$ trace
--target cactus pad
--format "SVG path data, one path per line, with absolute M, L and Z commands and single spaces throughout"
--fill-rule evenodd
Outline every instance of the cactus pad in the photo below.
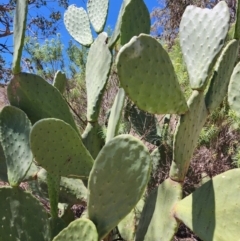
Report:
M 34 156 L 37 163 L 44 168 L 53 175 L 57 175 L 69 177 L 87 178 L 89 174 L 92 167 L 93 161 L 91 156 L 83 144 L 80 138 L 73 128 L 69 125 L 63 121 L 56 119 L 43 119 L 36 123 L 33 127 L 31 132 L 30 137 L 31 148 Z
M 48 216 L 44 208 L 38 200 L 33 196 L 29 193 L 23 191 L 17 188 L 2 187 L 0 190 L 0 204 L 1 208 L 0 231 L 0 241 L 9 241 L 24 240 L 28 241 L 32 240 L 41 241 L 50 241 L 49 237 L 50 235 L 50 229 L 48 220 Z
M 32 162 L 33 158 L 30 147 L 29 136 L 31 128 L 31 124 L 25 113 L 19 109 L 15 107 L 11 106 L 5 106 L 2 110 L 0 114 L 0 138 L 5 156 L 6 160 L 7 168 L 8 180 L 11 186 L 18 186 L 21 182 L 29 168 Z
M 118 73 L 121 85 L 132 100 L 139 108 L 150 113 L 162 114 L 167 113 L 173 113 L 182 114 L 187 111 L 187 105 L 183 94 L 181 90 L 171 61 L 167 53 L 158 41 L 149 35 L 142 34 L 138 37 L 133 37 L 129 43 L 123 46 L 119 52 L 117 59 L 117 65 Z
M 211 111 L 211 112 L 217 108 L 221 103 L 226 95 L 231 75 L 234 68 L 234 65 L 236 61 L 238 52 L 238 46 L 239 42 L 236 40 L 231 40 L 224 49 L 219 58 L 215 67 L 214 68 L 213 77 L 212 75 L 210 86 L 206 95 L 206 105 L 209 111 Z
M 175 206 L 175 216 L 186 225 L 203 240 L 207 241 L 218 240 L 238 240 L 240 236 L 239 222 L 240 204 L 240 188 L 239 184 L 234 185 L 235 182 L 239 183 L 240 169 L 234 169 L 223 173 L 215 177 L 211 180 L 207 182 L 190 195 L 185 198 Z
M 192 95 L 188 101 L 189 110 L 186 114 L 181 116 L 175 132 L 173 147 L 173 160 L 170 171 L 170 178 L 177 181 L 183 181 L 185 177 L 187 171 L 195 148 L 197 144 L 198 138 L 204 124 L 208 115 L 208 112 L 205 105 L 204 94 L 203 92 L 193 91 Z
M 88 0 L 87 5 L 87 7 L 89 18 L 95 31 L 98 33 L 102 32 L 104 28 L 107 16 L 109 4 L 109 0 Z
M 240 75 L 240 63 L 238 63 L 235 67 L 231 77 L 230 82 L 228 88 L 228 101 L 231 108 L 235 111 L 238 116 L 240 116 L 240 81 L 239 83 Z
M 57 73 L 55 74 L 53 83 L 54 87 L 58 89 L 61 94 L 63 94 L 65 90 L 67 82 L 66 76 L 65 73 L 61 72 L 62 71 L 57 71 Z
M 86 12 L 82 7 L 78 8 L 74 5 L 70 5 L 66 11 L 64 15 L 64 22 L 67 29 L 71 36 L 77 41 L 81 44 L 87 46 L 91 45 L 93 41 L 92 32 L 91 34 L 90 24 L 88 16 Z
M 87 119 L 92 122 L 96 121 L 98 117 L 102 98 L 104 89 L 107 81 L 111 66 L 112 60 L 112 56 L 107 44 L 107 34 L 103 32 L 98 37 L 92 45 L 89 51 L 87 59 L 86 70 L 86 77 L 87 99 Z
M 91 222 L 93 221 L 84 218 L 80 218 L 70 223 L 70 225 L 66 228 L 61 231 L 53 240 L 54 241 L 77 241 L 75 240 L 84 241 L 82 240 L 89 241 L 98 241 L 98 234 L 95 225 Z
M 96 225 L 100 239 L 106 235 L 131 211 L 140 199 L 146 187 L 150 175 L 151 159 L 148 150 L 139 140 L 130 135 L 119 135 L 108 142 L 100 152 L 94 163 L 93 168 L 90 174 L 88 185 L 89 192 L 88 203 L 88 213 L 89 217 Z
M 109 118 L 107 131 L 106 138 L 106 143 L 117 135 L 119 124 L 121 117 L 122 112 L 125 100 L 125 91 L 121 88 L 120 88 L 115 98 L 113 105 L 111 109 L 110 117 Z
M 162 184 L 151 193 L 146 201 L 144 209 L 143 209 L 136 236 L 136 241 L 151 241 L 156 240 L 167 241 L 172 240 L 174 235 L 178 228 L 178 223 L 174 216 L 173 217 L 172 209 L 177 202 L 182 199 L 182 187 L 180 183 L 175 182 L 170 179 L 166 179 Z
M 14 40 L 13 38 L 14 44 L 14 49 L 13 62 L 13 66 L 12 68 L 13 74 L 17 74 L 21 72 L 21 68 L 20 65 L 22 53 L 24 42 L 26 25 L 28 6 L 28 1 L 26 0 L 22 0 L 20 1 L 16 1 L 16 7 L 14 19 Z
M 4 182 L 8 182 L 7 169 L 6 161 L 4 153 L 1 142 L 0 140 L 0 180 Z
M 61 119 L 69 124 L 78 132 L 78 128 L 77 128 L 72 115 L 66 102 L 61 95 L 58 90 L 39 76 L 32 74 L 24 73 L 20 73 L 13 78 L 8 86 L 8 97 L 11 105 L 15 106 L 23 110 L 28 116 L 32 123 L 34 123 L 41 119 L 46 118 L 56 118 Z
M 187 68 L 189 75 L 191 88 L 201 90 L 199 89 L 204 89 L 207 83 L 207 78 L 215 58 L 223 46 L 228 31 L 230 16 L 229 9 L 225 1 L 221 1 L 212 9 L 203 9 L 193 6 L 188 6 L 185 11 L 182 18 L 179 31 L 180 37 L 180 42 L 184 58 Z
M 149 34 L 150 34 L 150 25 L 151 27 L 150 16 L 148 10 L 143 0 L 131 0 L 129 4 L 125 7 L 122 17 L 122 22 L 120 30 L 121 41 L 121 45 L 123 45 L 130 41 L 130 40 L 133 36 L 137 36 L 142 33 Z

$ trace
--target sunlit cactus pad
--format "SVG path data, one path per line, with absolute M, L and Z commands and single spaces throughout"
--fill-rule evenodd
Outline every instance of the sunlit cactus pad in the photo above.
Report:
M 229 9 L 225 1 L 221 1 L 212 9 L 207 9 L 209 8 L 202 9 L 195 6 L 188 6 L 185 11 L 182 18 L 179 31 L 180 33 L 180 42 L 185 62 L 186 62 L 187 68 L 189 74 L 191 87 L 193 89 L 202 89 L 206 86 L 208 73 L 216 55 L 217 55 L 223 46 L 228 30 L 229 26 L 229 22 L 230 16 Z
M 231 78 L 228 88 L 228 101 L 231 108 L 235 111 L 238 116 L 240 116 L 240 63 L 238 63 L 235 67 L 233 72 Z
M 6 162 L 7 166 L 8 180 L 11 186 L 18 186 L 21 182 L 30 166 L 32 162 L 33 158 L 32 153 L 30 148 L 29 137 L 30 132 L 31 128 L 31 124 L 25 113 L 21 110 L 15 107 L 11 106 L 5 106 L 0 113 L 0 140 L 5 154 Z
M 0 204 L 1 208 L 0 231 L 0 241 L 13 241 L 20 240 L 29 241 L 33 240 L 40 241 L 50 241 L 49 236 L 50 232 L 49 228 L 48 215 L 44 208 L 39 201 L 33 196 L 30 193 L 24 192 L 20 189 L 16 188 L 2 187 L 0 190 Z
M 71 222 L 71 223 L 68 227 L 62 230 L 53 240 L 54 241 L 78 241 L 76 240 L 83 241 L 98 241 L 98 234 L 95 226 L 91 221 L 91 220 L 83 218 L 81 218 Z
M 90 191 L 88 199 L 88 212 L 89 218 L 96 224 L 100 239 L 109 233 L 134 207 L 140 199 L 145 189 L 149 179 L 151 163 L 151 159 L 148 150 L 139 140 L 132 136 L 127 134 L 125 135 L 119 135 L 108 142 L 103 148 L 97 157 L 95 161 L 89 178 L 88 187 Z
M 240 208 L 240 169 L 234 169 L 223 173 L 215 177 L 211 180 L 207 182 L 190 195 L 185 198 L 176 205 L 175 210 L 175 216 L 190 228 L 200 238 L 205 241 L 221 240 L 225 241 L 238 240 L 240 236 L 239 222 Z
M 57 175 L 68 177 L 88 178 L 88 177 L 93 164 L 93 160 L 91 156 L 83 144 L 80 138 L 73 128 L 69 125 L 63 121 L 56 119 L 43 119 L 36 123 L 33 127 L 30 136 L 30 142 L 32 151 L 35 159 L 37 163 L 48 171 L 52 174 Z
M 167 53 L 156 39 L 146 34 L 141 34 L 140 36 L 132 38 L 130 42 L 123 46 L 119 52 L 117 59 L 117 66 L 119 78 L 122 86 L 126 92 L 126 93 L 139 108 L 150 113 L 163 114 L 168 113 L 168 114 L 172 113 L 183 114 L 188 110 L 187 105 L 179 84 L 170 59 Z
M 108 38 L 107 33 L 103 32 L 98 37 L 93 44 L 92 44 L 88 54 L 86 68 L 86 77 L 87 99 L 87 117 L 88 121 L 96 121 L 98 117 L 104 88 L 106 84 L 110 71 L 112 60 L 112 54 L 108 48 L 107 41 Z
M 21 73 L 14 76 L 9 85 L 7 90 L 8 94 L 8 98 L 11 104 L 23 110 L 28 116 L 32 123 L 44 118 L 57 118 L 63 120 L 69 124 L 77 131 L 78 131 L 72 115 L 66 102 L 58 90 L 42 78 L 37 75 L 26 73 Z
M 77 41 L 81 44 L 84 45 L 89 46 L 93 41 L 93 39 L 90 27 L 90 22 L 87 13 L 82 7 L 78 8 L 74 5 L 70 5 L 66 11 L 64 15 L 64 22 L 67 29 L 71 36 Z
M 221 104 L 223 100 L 226 95 L 230 78 L 234 68 L 238 53 L 238 49 L 239 41 L 235 40 L 231 40 L 227 45 L 222 52 L 215 67 L 214 68 L 214 72 L 212 77 L 210 86 L 206 96 L 206 105 L 209 111 L 214 111 Z
M 67 81 L 65 73 L 60 71 L 57 71 L 54 77 L 54 79 L 53 83 L 54 87 L 58 89 L 60 93 L 64 93 L 66 87 Z
M 97 33 L 100 33 L 104 28 L 107 16 L 109 3 L 109 0 L 88 0 L 87 3 L 87 5 L 88 15 L 94 29 Z
M 136 241 L 151 241 L 155 240 L 168 241 L 172 240 L 174 235 L 178 228 L 178 222 L 173 215 L 172 209 L 177 202 L 181 200 L 182 196 L 182 187 L 180 183 L 172 181 L 171 179 L 166 179 L 163 183 L 158 186 L 155 190 L 151 192 L 145 203 L 145 206 L 142 212 L 141 218 L 139 224 L 136 236 Z

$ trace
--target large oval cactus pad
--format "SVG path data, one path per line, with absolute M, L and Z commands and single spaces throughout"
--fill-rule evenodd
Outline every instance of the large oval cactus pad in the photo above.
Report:
M 112 55 L 108 47 L 107 42 L 108 37 L 106 32 L 100 34 L 91 47 L 88 54 L 86 68 L 86 77 L 87 99 L 87 120 L 93 122 L 97 120 L 99 113 L 102 98 L 104 90 L 110 71 L 112 60 Z
M 132 100 L 139 108 L 150 113 L 163 114 L 171 113 L 182 114 L 186 112 L 188 108 L 183 94 L 181 90 L 171 61 L 167 53 L 158 41 L 149 35 L 142 34 L 138 37 L 133 37 L 130 42 L 122 47 L 117 57 L 117 65 L 118 73 L 121 85 Z
M 170 171 L 170 175 L 171 179 L 182 182 L 184 179 L 190 163 L 195 147 L 196 147 L 200 132 L 206 120 L 208 113 L 205 103 L 204 94 L 203 92 L 199 92 L 195 90 L 192 94 L 188 101 L 189 110 L 186 114 L 181 116 L 176 129 L 175 132 L 173 146 L 173 159 Z
M 89 46 L 93 41 L 92 33 L 91 32 L 89 19 L 86 11 L 82 8 L 78 8 L 74 5 L 70 5 L 66 11 L 64 15 L 64 22 L 67 29 L 71 36 L 82 45 Z
M 0 190 L 0 204 L 1 208 L 0 221 L 0 241 L 14 241 L 19 240 L 30 241 L 34 240 L 39 241 L 50 241 L 50 229 L 48 219 L 48 215 L 44 208 L 38 200 L 33 196 L 29 193 L 23 191 L 17 188 L 2 187 Z
M 62 230 L 53 240 L 54 241 L 78 241 L 76 240 L 83 241 L 98 241 L 98 234 L 95 226 L 90 219 L 80 218 L 70 223 L 69 226 Z
M 13 66 L 12 68 L 13 74 L 17 74 L 20 73 L 21 69 L 20 64 L 24 42 L 26 26 L 27 17 L 28 7 L 28 1 L 26 0 L 22 0 L 20 1 L 16 1 L 16 6 L 14 18 L 14 40 L 13 38 L 14 44 L 14 49 L 13 62 Z
M 30 131 L 32 127 L 30 121 L 25 113 L 21 110 L 15 107 L 11 106 L 5 106 L 2 110 L 0 114 L 0 139 L 6 159 L 8 180 L 11 186 L 18 186 L 21 182 L 29 168 L 32 162 L 33 158 L 32 153 L 30 148 L 29 137 Z
M 240 180 L 240 169 L 234 169 L 223 173 L 215 177 L 211 180 L 207 182 L 190 195 L 185 198 L 175 206 L 175 216 L 185 224 L 204 241 L 222 240 L 227 241 L 234 240 L 238 240 L 240 236 L 239 222 L 240 208 L 240 188 L 239 184 Z
M 78 132 L 78 128 L 77 128 L 72 115 L 66 102 L 58 90 L 39 76 L 37 75 L 26 73 L 21 73 L 14 76 L 9 85 L 7 91 L 9 100 L 12 105 L 17 107 L 21 109 L 26 113 L 33 124 L 39 120 L 45 118 L 56 118 L 61 119 L 69 124 Z
M 181 200 L 182 196 L 182 186 L 180 183 L 172 181 L 171 179 L 166 179 L 163 183 L 158 186 L 149 196 L 145 203 L 144 209 L 143 209 L 136 236 L 136 241 L 151 241 L 156 240 L 167 241 L 172 240 L 174 235 L 178 228 L 179 223 L 173 215 L 172 209 L 177 202 Z
M 234 66 L 237 58 L 239 41 L 235 40 L 231 40 L 227 45 L 222 52 L 219 58 L 215 67 L 214 68 L 213 76 L 212 76 L 210 85 L 207 93 L 205 98 L 206 100 L 206 105 L 209 111 L 214 111 L 222 102 L 227 93 L 228 86 L 232 72 L 233 72 Z
M 32 151 L 34 156 L 37 163 L 44 168 L 53 175 L 57 175 L 69 177 L 87 178 L 89 174 L 93 164 L 93 160 L 91 156 L 83 144 L 80 138 L 73 128 L 68 124 L 61 120 L 55 119 L 43 119 L 38 122 L 34 125 L 30 134 L 30 142 Z
M 89 191 L 88 204 L 88 213 L 89 217 L 96 225 L 100 239 L 106 235 L 131 211 L 140 199 L 145 189 L 150 175 L 151 159 L 147 148 L 136 138 L 130 135 L 119 135 L 108 142 L 103 148 L 96 159 L 89 178 L 88 187 Z
M 225 1 L 221 1 L 212 9 L 207 9 L 209 8 L 202 9 L 195 6 L 188 6 L 185 11 L 181 20 L 179 32 L 180 36 L 180 42 L 185 62 L 187 66 L 188 74 L 189 72 L 190 84 L 192 89 L 202 89 L 206 86 L 207 82 L 207 78 L 213 62 L 216 56 L 222 48 L 228 31 L 229 25 L 230 16 L 229 9 Z
M 108 10 L 109 4 L 109 0 L 88 0 L 87 3 L 87 7 L 89 18 L 95 31 L 99 34 L 102 30 L 103 31 L 107 17 Z
M 231 77 L 230 82 L 228 88 L 228 101 L 231 108 L 235 111 L 238 116 L 240 116 L 240 63 L 238 63 L 235 67 Z

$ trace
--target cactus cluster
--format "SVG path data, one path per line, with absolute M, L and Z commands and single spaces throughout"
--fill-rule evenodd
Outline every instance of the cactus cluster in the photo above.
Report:
M 184 97 L 168 54 L 157 40 L 150 36 L 150 18 L 144 0 L 123 0 L 116 27 L 110 39 L 103 31 L 109 4 L 109 0 L 88 0 L 87 11 L 72 4 L 65 13 L 64 21 L 69 32 L 77 41 L 90 47 L 86 67 L 86 81 L 88 101 L 87 112 L 88 126 L 81 134 L 63 97 L 67 77 L 61 72 L 56 73 L 53 86 L 37 75 L 21 72 L 21 55 L 24 37 L 28 0 L 17 0 L 14 28 L 14 46 L 13 77 L 8 86 L 8 97 L 11 105 L 4 107 L 0 113 L 0 179 L 8 182 L 10 187 L 0 187 L 0 202 L 2 209 L 0 216 L 0 240 L 36 240 L 47 241 L 76 240 L 95 241 L 104 239 L 113 240 L 119 239 L 119 233 L 125 240 L 148 241 L 158 240 L 172 241 L 181 221 L 204 241 L 237 240 L 240 236 L 239 221 L 240 203 L 238 179 L 240 170 L 236 169 L 220 174 L 204 184 L 189 196 L 182 199 L 183 183 L 201 130 L 209 114 L 217 108 L 228 91 L 229 105 L 240 115 L 240 93 L 238 88 L 239 64 L 235 66 L 239 45 L 238 34 L 240 18 L 236 20 L 234 39 L 224 44 L 229 27 L 229 9 L 225 2 L 221 1 L 212 9 L 203 9 L 192 6 L 187 7 L 179 28 L 181 46 L 190 78 L 192 94 L 187 102 Z M 144 199 L 151 171 L 156 169 L 156 159 L 160 161 L 159 165 L 165 161 L 160 155 L 161 131 L 156 119 L 151 114 L 177 114 L 179 118 L 173 141 L 173 157 L 169 177 L 157 187 Z M 117 67 L 120 86 L 110 113 L 106 141 L 99 134 L 100 125 L 98 119 L 103 95 L 113 62 Z M 118 135 L 119 122 L 122 117 L 127 96 L 132 101 L 130 118 L 140 134 L 143 129 L 142 120 L 153 123 L 155 129 L 144 139 L 158 146 L 152 155 L 141 141 L 129 134 Z M 70 212 L 71 206 L 76 203 L 84 205 L 86 209 L 85 216 L 75 221 Z M 50 203 L 50 217 L 39 201 L 32 194 L 37 194 Z M 113 61 L 113 46 L 119 37 L 122 46 L 115 61 Z M 23 181 L 28 181 L 30 191 L 24 191 L 18 187 Z M 90 22 L 98 35 L 94 41 L 90 27 Z M 118 234 L 109 234 L 118 226 Z M 59 215 L 60 203 L 65 203 L 61 209 L 63 213 Z

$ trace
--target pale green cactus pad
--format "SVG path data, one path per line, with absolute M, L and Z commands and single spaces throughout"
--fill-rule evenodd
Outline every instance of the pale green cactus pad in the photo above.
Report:
M 240 206 L 240 189 L 239 185 L 233 185 L 233 183 L 239 183 L 240 169 L 234 169 L 223 173 L 215 177 L 211 180 L 207 182 L 190 195 L 185 198 L 177 204 L 173 210 L 177 219 L 181 220 L 185 224 L 200 238 L 205 241 L 213 241 L 224 240 L 222 241 L 238 240 L 240 236 L 239 222 Z
M 125 135 L 120 135 L 114 138 L 107 143 L 100 152 L 94 163 L 89 179 L 88 186 L 89 191 L 88 202 L 88 216 L 96 225 L 100 239 L 107 235 L 136 205 L 142 196 L 150 176 L 151 159 L 147 148 L 139 140 L 132 136 L 127 134 Z
M 0 190 L 0 204 L 1 208 L 0 231 L 0 241 L 14 241 L 19 240 L 30 241 L 34 240 L 39 241 L 50 241 L 49 234 L 50 236 L 50 229 L 48 219 L 48 215 L 43 207 L 39 201 L 33 196 L 29 193 L 23 191 L 17 188 L 1 187 Z
M 24 112 L 17 108 L 12 106 L 5 106 L 2 110 L 0 114 L 0 140 L 2 145 L 6 160 L 8 180 L 11 186 L 18 186 L 21 182 L 30 166 L 32 162 L 33 158 L 32 153 L 30 148 L 29 137 L 30 132 L 31 128 L 31 124 L 30 121 Z
M 177 202 L 181 200 L 182 196 L 182 187 L 180 183 L 172 181 L 171 179 L 167 179 L 161 184 L 151 193 L 146 201 L 144 209 L 143 209 L 136 236 L 136 241 L 151 241 L 155 240 L 168 241 L 172 240 L 174 235 L 178 228 L 179 223 L 178 222 L 173 215 L 172 209 Z
M 17 74 L 21 72 L 21 68 L 20 65 L 22 53 L 24 42 L 26 25 L 28 6 L 28 1 L 26 0 L 22 0 L 20 1 L 16 1 L 16 6 L 14 18 L 14 39 L 13 37 L 14 45 L 13 65 L 12 68 L 13 74 Z
M 151 27 L 150 16 L 148 10 L 143 0 L 131 0 L 129 4 L 125 7 L 122 17 L 122 21 L 120 30 L 121 44 L 122 45 L 123 45 L 130 41 L 130 40 L 133 36 L 137 36 L 142 33 L 149 34 L 150 34 L 150 25 Z
M 98 241 L 98 235 L 97 230 L 95 226 L 91 220 L 83 218 L 80 218 L 70 223 L 70 225 L 61 231 L 53 240 L 54 241 L 78 241 L 76 240 L 83 241 Z
M 35 159 L 38 164 L 44 168 L 49 172 L 54 175 L 69 177 L 84 178 L 88 177 L 93 164 L 93 160 L 91 156 L 83 144 L 80 138 L 73 128 L 68 124 L 63 121 L 56 119 L 50 119 L 42 119 L 34 125 L 30 134 L 30 142 L 32 151 Z
M 181 116 L 176 129 L 174 137 L 173 150 L 173 160 L 170 171 L 170 175 L 171 179 L 178 181 L 184 181 L 185 176 L 189 166 L 193 153 L 198 141 L 199 135 L 205 122 L 208 115 L 208 112 L 206 108 L 204 96 L 204 92 L 193 91 L 192 95 L 188 101 L 189 110 L 186 114 Z
M 120 88 L 115 98 L 113 105 L 111 109 L 110 117 L 109 118 L 107 131 L 106 138 L 106 143 L 116 136 L 118 131 L 119 125 L 124 104 L 125 100 L 125 91 L 121 88 Z
M 230 78 L 234 68 L 238 53 L 238 49 L 239 41 L 235 40 L 231 40 L 224 49 L 219 58 L 215 67 L 214 68 L 213 77 L 212 75 L 210 86 L 206 95 L 206 105 L 209 111 L 211 112 L 217 108 L 221 103 L 226 95 Z
M 235 67 L 231 77 L 230 82 L 228 88 L 228 101 L 231 108 L 235 111 L 238 116 L 240 116 L 240 81 L 240 63 L 238 63 Z
M 188 110 L 187 105 L 179 84 L 170 59 L 167 53 L 158 41 L 149 35 L 141 34 L 140 36 L 131 38 L 131 41 L 122 47 L 117 57 L 117 65 L 118 73 L 121 84 L 121 86 L 134 103 L 141 109 L 150 113 L 157 114 L 173 113 L 182 114 Z
M 11 104 L 23 110 L 28 116 L 32 123 L 34 123 L 41 119 L 46 118 L 57 118 L 63 120 L 69 124 L 78 132 L 78 129 L 75 123 L 72 115 L 66 102 L 58 90 L 39 76 L 33 74 L 25 73 L 21 73 L 14 76 L 9 85 L 7 90 L 8 94 L 8 98 Z
M 102 98 L 105 85 L 106 85 L 111 66 L 112 60 L 112 55 L 108 47 L 107 42 L 107 37 L 108 39 L 107 33 L 103 32 L 98 37 L 92 45 L 89 51 L 87 59 L 86 70 L 86 77 L 87 99 L 87 120 L 93 122 L 97 120 L 99 113 Z
M 65 73 L 61 72 L 62 71 L 57 71 L 57 73 L 55 74 L 53 83 L 54 87 L 58 89 L 61 94 L 63 94 L 65 90 L 67 82 L 66 76 Z
M 109 0 L 88 0 L 87 3 L 87 9 L 89 18 L 94 29 L 97 33 L 99 33 L 103 31 L 105 24 L 107 16 L 109 4 Z
M 229 9 L 225 1 L 221 1 L 212 9 L 207 9 L 209 8 L 202 9 L 195 6 L 188 6 L 185 11 L 182 18 L 179 31 L 180 35 L 180 42 L 185 62 L 187 66 L 188 74 L 189 72 L 190 84 L 192 89 L 202 89 L 206 86 L 207 82 L 207 78 L 215 58 L 223 46 L 228 30 L 229 26 L 230 16 Z
M 73 38 L 81 44 L 87 46 L 91 45 L 93 41 L 93 39 L 90 27 L 90 22 L 88 16 L 86 12 L 82 7 L 78 8 L 74 5 L 70 5 L 66 11 L 64 15 L 64 23 L 68 31 Z

